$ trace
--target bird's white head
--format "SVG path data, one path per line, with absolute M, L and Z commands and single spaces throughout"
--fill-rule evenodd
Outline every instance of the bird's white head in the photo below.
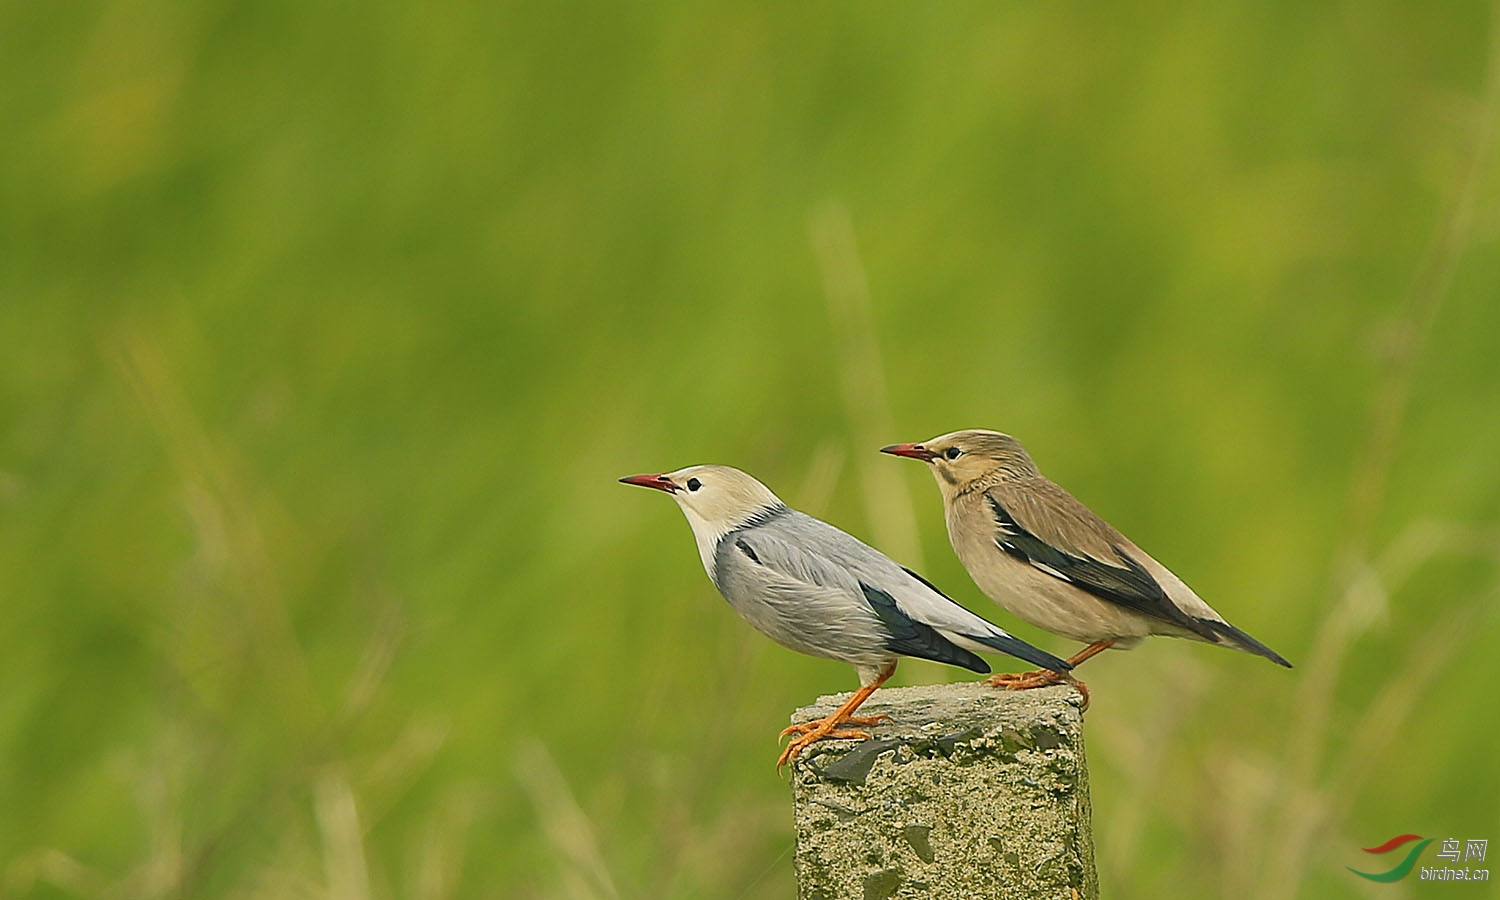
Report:
M 712 575 L 714 552 L 720 538 L 725 534 L 767 513 L 784 507 L 782 501 L 767 487 L 747 473 L 730 467 L 714 465 L 697 465 L 667 473 L 635 475 L 621 478 L 620 482 L 661 490 L 673 496 L 692 528 L 706 570 Z
M 918 443 L 893 445 L 882 448 L 881 452 L 924 461 L 929 464 L 945 498 L 950 498 L 973 486 L 1038 476 L 1038 470 L 1024 447 L 1014 437 L 994 431 L 972 429 L 949 433 Z

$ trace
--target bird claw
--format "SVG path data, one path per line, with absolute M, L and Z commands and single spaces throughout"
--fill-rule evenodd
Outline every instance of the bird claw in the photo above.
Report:
M 1025 690 L 1060 683 L 1065 677 L 1049 670 L 1036 670 L 1031 672 L 1019 673 L 998 673 L 987 679 L 985 683 L 991 686 L 1003 688 L 1009 690 Z
M 847 724 L 864 727 L 870 727 L 892 721 L 890 716 L 884 715 L 876 715 L 867 717 L 849 717 L 841 720 L 838 724 L 843 725 Z M 782 738 L 792 735 L 800 735 L 809 733 L 815 730 L 823 724 L 824 720 L 816 720 L 809 722 L 796 724 L 789 726 L 781 731 L 777 738 Z
M 1023 673 L 998 673 L 987 679 L 985 683 L 991 686 L 1013 691 L 1026 690 L 1068 682 L 1078 690 L 1082 698 L 1082 709 L 1087 710 L 1090 704 L 1090 694 L 1085 682 L 1076 679 L 1069 674 L 1062 674 L 1046 669 Z
M 1087 711 L 1090 705 L 1090 693 L 1085 683 L 1070 676 L 1068 680 L 1080 693 L 1082 701 L 1080 711 Z
M 872 726 L 890 720 L 889 716 L 878 715 L 867 717 L 848 717 L 835 721 L 830 717 L 790 726 L 782 731 L 779 737 L 785 737 L 792 734 L 798 735 L 782 751 L 776 763 L 778 771 L 797 757 L 810 745 L 824 739 L 868 740 L 872 737 L 867 731 L 839 727 L 846 725 Z
M 812 744 L 825 739 L 866 740 L 872 739 L 868 731 L 835 729 L 824 733 L 815 733 L 802 736 L 791 742 L 784 748 L 778 759 L 776 766 L 778 771 L 798 756 L 804 749 Z

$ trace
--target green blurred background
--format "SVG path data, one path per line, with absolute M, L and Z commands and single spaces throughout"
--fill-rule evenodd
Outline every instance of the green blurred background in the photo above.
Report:
M 998 427 L 1022 438 L 1047 472 L 1177 570 L 1225 615 L 1299 664 L 1290 673 L 1249 656 L 1164 639 L 1091 662 L 1088 730 L 1101 878 L 1108 898 L 1497 895 L 1495 886 L 1366 885 L 1343 867 L 1377 868 L 1358 850 L 1406 830 L 1441 838 L 1500 838 L 1500 565 L 1500 153 L 1495 148 L 1499 14 L 1484 3 L 741 3 L 369 3 L 0 2 L 0 860 L 0 896 L 110 898 L 787 897 L 793 893 L 789 789 L 773 770 L 777 732 L 795 706 L 856 683 L 848 666 L 800 657 L 752 633 L 713 592 L 673 504 L 613 479 L 707 461 L 746 467 L 795 504 L 874 542 L 1023 637 L 1062 654 L 1077 647 L 1013 621 L 978 594 L 947 546 L 937 491 L 919 465 L 879 456 L 875 448 L 963 427 Z M 915 662 L 898 681 L 965 679 L 966 673 Z

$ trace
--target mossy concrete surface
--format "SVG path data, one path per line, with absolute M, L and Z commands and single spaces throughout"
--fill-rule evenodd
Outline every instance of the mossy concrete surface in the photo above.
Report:
M 792 766 L 797 838 L 795 867 L 801 900 L 886 900 L 890 898 L 1002 898 L 1009 900 L 1095 900 L 1098 896 L 1091 829 L 1089 791 L 1079 694 L 1067 685 L 1021 692 L 1004 692 L 980 683 L 896 688 L 878 691 L 857 715 L 888 714 L 893 721 L 871 728 L 869 741 L 824 741 L 810 747 Z M 830 713 L 849 695 L 826 696 L 793 714 L 792 722 L 804 722 Z

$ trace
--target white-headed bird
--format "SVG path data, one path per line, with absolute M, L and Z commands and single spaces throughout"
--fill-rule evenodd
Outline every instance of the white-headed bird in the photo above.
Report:
M 1042 629 L 1089 645 L 1068 660 L 1074 666 L 1111 647 L 1128 650 L 1149 635 L 1169 635 L 1234 647 L 1290 668 L 1291 664 L 1273 650 L 1227 622 L 1180 579 L 1065 490 L 1042 475 L 1023 446 L 1010 435 L 984 430 L 963 430 L 918 443 L 886 446 L 881 452 L 928 462 L 942 494 L 949 536 L 955 552 L 980 589 L 1010 613 Z M 1058 678 L 1051 671 L 995 676 L 990 684 L 1021 690 L 1057 682 Z
M 792 650 L 851 663 L 859 676 L 861 688 L 831 716 L 785 729 L 781 735 L 798 734 L 779 755 L 778 768 L 797 756 L 806 746 L 825 737 L 863 739 L 869 734 L 840 726 L 874 726 L 885 717 L 858 718 L 851 715 L 895 670 L 899 656 L 921 657 L 985 673 L 991 670 L 976 652 L 1003 652 L 1062 674 L 1070 667 L 1065 662 L 1014 637 L 954 602 L 921 577 L 845 532 L 786 506 L 770 489 L 746 473 L 724 466 L 702 465 L 667 473 L 629 476 L 620 481 L 671 493 L 691 526 L 705 572 L 734 609 L 760 632 Z

